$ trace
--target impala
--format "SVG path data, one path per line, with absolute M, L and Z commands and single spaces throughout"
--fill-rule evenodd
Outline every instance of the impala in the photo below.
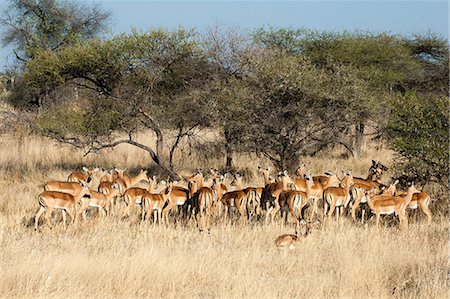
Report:
M 236 187 L 236 190 L 242 190 L 246 193 L 247 203 L 246 211 L 247 209 L 248 219 L 251 220 L 255 215 L 260 217 L 261 213 L 261 198 L 263 191 L 264 187 L 251 187 L 243 188 L 242 177 L 238 174 L 236 174 L 234 179 L 231 185 Z
M 295 185 L 292 180 L 289 176 L 287 171 L 284 171 L 279 173 L 280 177 L 280 181 L 276 183 L 270 184 L 268 187 L 268 192 L 270 196 L 275 199 L 271 202 L 271 208 L 270 206 L 266 215 L 266 222 L 267 224 L 270 216 L 271 221 L 273 222 L 275 216 L 278 211 L 280 210 L 279 197 L 282 192 L 285 191 L 289 190 L 289 186 L 294 186 L 295 189 Z
M 379 220 L 381 214 L 387 215 L 395 213 L 397 214 L 400 220 L 400 226 L 402 229 L 407 228 L 408 224 L 408 219 L 406 213 L 406 208 L 410 203 L 414 194 L 420 193 L 420 191 L 415 188 L 413 183 L 408 189 L 407 195 L 404 197 L 398 196 L 380 195 L 368 196 L 368 202 L 369 206 L 372 212 L 376 214 L 376 226 L 379 227 Z
M 210 231 L 210 223 L 213 204 L 215 199 L 213 190 L 211 188 L 203 186 L 203 175 L 199 170 L 197 173 L 189 178 L 190 186 L 190 197 L 192 200 L 192 204 L 193 210 L 197 224 L 197 226 L 202 232 L 202 228 L 205 227 Z M 198 217 L 200 217 L 200 222 L 198 218 Z M 202 225 L 199 225 L 201 221 Z
M 279 200 L 281 209 L 286 205 L 296 222 L 296 231 L 298 227 L 300 222 L 300 221 L 304 219 L 303 215 L 305 206 L 307 205 L 311 197 L 312 187 L 315 184 L 311 175 L 306 175 L 307 188 L 306 192 L 294 190 L 285 191 L 280 194 Z M 287 223 L 287 213 L 285 222 Z
M 369 172 L 367 177 L 366 179 L 360 178 L 353 178 L 355 188 L 363 188 L 367 191 L 374 188 L 378 188 L 377 192 L 381 191 L 382 183 L 381 184 L 381 179 L 383 172 L 388 170 L 388 168 L 379 162 L 372 160 L 372 164 L 370 168 L 369 167 Z
M 276 238 L 274 243 L 278 250 L 282 249 L 283 248 L 287 248 L 290 250 L 296 249 L 295 244 L 300 241 L 301 238 L 306 238 L 309 234 L 312 227 L 311 223 L 308 222 L 308 223 L 303 220 L 300 224 L 305 225 L 305 231 L 300 237 L 298 234 L 297 229 L 295 233 L 296 234 L 285 234 L 281 235 Z
M 308 192 L 307 179 L 301 179 L 297 178 L 295 181 L 296 187 L 297 190 L 302 191 L 308 194 L 308 200 L 313 199 L 313 209 L 311 213 L 310 222 L 318 212 L 318 208 L 319 200 L 323 198 L 323 191 L 330 187 L 335 187 L 339 185 L 340 181 L 338 177 L 333 172 L 329 171 L 325 172 L 326 180 L 322 178 L 322 182 L 326 182 L 323 185 L 317 177 L 312 177 L 312 185 L 310 181 L 309 186 L 310 190 Z M 316 178 L 316 180 L 313 179 Z
M 98 192 L 100 192 L 104 194 L 108 194 L 111 190 L 112 192 L 112 185 L 114 182 L 114 180 L 112 175 L 110 172 L 106 172 L 100 179 L 100 182 L 98 188 Z
M 233 191 L 227 192 L 220 198 L 221 203 L 224 205 L 225 209 L 225 222 L 227 222 L 228 214 L 229 214 L 231 209 L 234 208 L 239 212 L 242 223 L 245 224 L 247 223 L 247 199 L 246 194 L 247 193 L 242 190 L 237 190 Z
M 360 187 L 355 187 L 351 189 L 351 192 L 353 203 L 351 207 L 351 212 L 352 218 L 355 222 L 356 220 L 356 211 L 364 205 L 364 208 L 362 208 L 361 215 L 361 222 L 364 222 L 364 218 L 366 210 L 367 204 L 367 200 L 366 191 L 364 188 Z M 395 195 L 396 187 L 399 181 L 397 180 L 391 184 L 388 188 L 384 189 L 382 194 L 385 195 Z M 378 190 L 377 186 L 374 190 Z
M 83 188 L 83 186 L 84 180 L 82 183 L 76 182 L 56 181 L 50 181 L 44 185 L 44 190 L 47 191 L 56 191 L 60 192 L 67 193 L 73 196 L 73 195 L 78 194 L 78 191 Z
M 350 191 L 353 202 L 351 208 L 351 212 L 352 218 L 355 222 L 356 220 L 356 213 L 357 209 L 361 208 L 362 205 L 367 205 L 367 198 L 366 191 L 365 189 L 360 187 L 356 188 L 353 186 Z M 362 208 L 361 222 L 364 222 L 364 217 L 366 210 L 365 208 Z
M 323 196 L 324 200 L 324 217 L 326 216 L 328 205 L 331 207 L 329 213 L 328 217 L 330 220 L 334 212 L 335 208 L 339 208 L 342 207 L 347 208 L 349 202 L 351 198 L 350 189 L 353 185 L 353 178 L 351 172 L 350 172 L 343 178 L 342 182 L 344 186 L 342 187 L 330 187 L 324 190 Z M 336 216 L 339 217 L 339 212 L 338 210 Z
M 143 208 L 142 201 L 142 197 L 148 192 L 152 193 L 157 186 L 156 177 L 152 177 L 155 179 L 150 182 L 148 189 L 146 189 L 138 187 L 127 188 L 123 195 L 124 199 L 124 201 L 127 206 L 124 212 L 123 217 L 130 216 L 130 213 L 132 208 L 134 204 L 141 205 L 142 209 Z M 144 216 L 144 210 L 142 210 L 142 219 Z M 117 178 L 116 183 L 120 180 L 118 179 Z
M 82 166 L 83 171 L 79 171 L 73 172 L 68 176 L 68 181 L 71 182 L 78 182 L 85 181 L 90 182 L 92 179 L 93 174 L 100 170 L 99 169 L 99 168 L 90 169 L 84 166 L 83 168 Z
M 82 197 L 80 201 L 81 201 L 81 207 L 78 213 L 83 215 L 84 220 L 87 220 L 86 214 L 86 210 L 90 207 L 95 207 L 99 209 L 100 214 L 104 217 L 109 213 L 109 209 L 113 198 L 119 195 L 119 186 L 116 182 L 112 186 L 112 190 L 108 194 L 104 194 L 100 192 L 90 190 L 90 197 Z
M 189 193 L 190 195 L 189 189 L 179 186 L 173 186 L 168 196 L 167 205 L 163 208 L 162 213 L 163 218 L 165 218 L 165 220 L 168 224 L 168 213 L 175 207 L 184 207 L 183 211 L 184 213 L 183 217 L 186 217 L 186 215 L 190 198 Z
M 141 170 L 139 174 L 138 175 L 134 177 L 129 177 L 131 176 L 127 175 L 124 173 L 125 169 L 121 170 L 116 169 L 117 173 L 118 173 L 118 177 L 122 179 L 125 183 L 125 185 L 127 189 L 132 187 L 138 184 L 139 182 L 144 181 L 148 183 L 149 182 L 149 178 L 147 176 L 147 171 Z
M 72 223 L 75 221 L 76 213 L 75 209 L 77 204 L 84 195 L 89 194 L 89 188 L 85 182 L 82 182 L 82 187 L 73 195 L 57 191 L 45 191 L 38 195 L 38 201 L 40 206 L 39 210 L 35 216 L 35 230 L 37 230 L 39 218 L 46 210 L 46 213 L 44 217 L 49 226 L 52 227 L 50 220 L 50 216 L 54 208 L 55 209 L 62 209 L 64 227 L 66 227 L 66 214 L 67 212 L 72 219 Z
M 154 213 L 154 223 L 155 225 L 157 220 L 159 225 L 161 225 L 161 221 L 165 222 L 162 216 L 162 212 L 164 205 L 168 200 L 169 195 L 172 190 L 173 183 L 169 182 L 167 186 L 164 190 L 159 193 L 155 194 L 149 192 L 145 193 L 142 198 L 142 202 L 143 210 L 146 210 L 147 213 L 144 220 L 148 221 L 153 211 Z
M 422 191 L 423 192 L 413 194 L 412 200 L 411 201 L 407 207 L 407 208 L 412 209 L 417 209 L 418 207 L 419 206 L 423 213 L 427 216 L 428 224 L 431 224 L 432 220 L 432 214 L 428 207 L 431 201 L 430 195 L 426 192 Z M 399 181 L 397 180 L 382 194 L 385 195 L 394 195 L 404 197 L 407 195 L 407 192 L 397 190 L 396 187 Z

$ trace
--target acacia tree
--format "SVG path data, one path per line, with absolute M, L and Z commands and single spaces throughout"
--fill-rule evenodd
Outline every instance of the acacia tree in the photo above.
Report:
M 242 68 L 242 61 L 248 54 L 249 49 L 252 47 L 250 38 L 238 29 L 234 28 L 224 28 L 218 25 L 207 28 L 207 32 L 202 35 L 201 42 L 202 48 L 207 58 L 211 65 L 211 74 L 214 81 L 211 85 L 211 96 L 215 103 L 216 113 L 214 113 L 215 125 L 221 129 L 224 141 L 225 155 L 225 168 L 230 171 L 233 167 L 233 153 L 237 151 L 245 149 L 244 140 L 248 119 L 247 114 L 253 112 L 253 107 L 247 105 L 247 100 L 251 98 L 248 90 L 242 82 L 243 69 Z
M 9 0 L 9 4 L 0 19 L 0 24 L 2 27 L 2 42 L 4 46 L 11 45 L 16 56 L 19 61 L 25 62 L 34 57 L 37 50 L 46 49 L 56 51 L 68 45 L 72 45 L 84 40 L 92 38 L 97 36 L 105 31 L 110 14 L 102 9 L 98 6 L 88 6 L 79 2 L 69 1 L 45 0 Z
M 391 99 L 392 112 L 385 128 L 386 135 L 397 155 L 396 164 L 397 175 L 405 177 L 411 181 L 423 183 L 434 182 L 439 183 L 441 187 L 448 189 L 449 170 L 449 106 L 450 102 L 448 96 L 435 96 L 429 95 L 423 96 L 410 92 L 403 96 L 399 96 Z
M 330 144 L 342 144 L 350 150 L 351 145 L 347 139 L 351 126 L 356 120 L 365 108 L 361 103 L 370 97 L 364 82 L 355 77 L 351 70 L 343 66 L 336 65 L 330 70 L 318 69 L 309 59 L 296 55 L 274 53 L 269 50 L 250 61 L 245 80 L 254 93 L 253 109 L 250 120 L 249 141 L 254 149 L 268 158 L 280 169 L 292 169 L 298 161 L 300 155 L 313 153 L 324 146 Z
M 404 37 L 385 33 L 377 34 L 366 32 L 345 32 L 341 33 L 312 31 L 303 28 L 297 29 L 275 28 L 261 28 L 255 32 L 254 37 L 257 44 L 276 52 L 307 57 L 318 68 L 327 70 L 338 64 L 350 67 L 354 76 L 366 82 L 372 93 L 377 95 L 375 102 L 364 99 L 362 104 L 366 106 L 355 120 L 354 126 L 354 137 L 350 151 L 356 158 L 360 157 L 361 149 L 363 142 L 365 127 L 369 121 L 383 122 L 386 117 L 386 108 L 388 102 L 384 102 L 386 95 L 398 91 L 404 91 L 410 78 L 422 72 L 420 64 L 413 54 L 412 47 Z
M 40 94 L 44 93 L 48 94 L 62 86 L 73 85 L 83 88 L 88 94 L 77 102 L 57 103 L 50 96 L 42 103 L 45 108 L 39 119 L 39 125 L 45 134 L 57 140 L 79 147 L 87 148 L 89 153 L 121 144 L 129 144 L 147 151 L 153 161 L 174 177 L 178 177 L 173 170 L 173 163 L 168 164 L 163 152 L 164 146 L 163 128 L 178 128 L 181 137 L 187 134 L 183 127 L 207 126 L 207 119 L 200 114 L 210 106 L 204 102 L 208 97 L 195 96 L 195 90 L 203 90 L 208 80 L 208 65 L 199 51 L 193 37 L 193 32 L 180 29 L 176 31 L 155 30 L 141 33 L 124 34 L 107 41 L 93 40 L 81 45 L 62 49 L 58 52 L 44 50 L 38 53 L 26 66 L 24 77 L 29 86 Z M 143 130 L 150 130 L 156 135 L 155 150 L 149 145 L 138 142 L 134 137 L 136 133 Z M 127 138 L 116 139 L 117 133 L 127 134 Z

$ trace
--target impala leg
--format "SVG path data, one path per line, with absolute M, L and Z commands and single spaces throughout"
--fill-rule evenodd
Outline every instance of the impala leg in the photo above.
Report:
M 87 207 L 83 207 L 82 210 L 82 216 L 85 222 L 86 220 L 87 222 L 87 214 L 86 216 Z
M 328 209 L 328 203 L 326 199 L 324 201 L 324 208 L 323 219 L 325 219 L 327 215 Z
M 245 225 L 247 224 L 247 220 L 246 213 L 244 209 L 241 209 L 240 212 L 240 216 L 242 219 L 242 224 Z
M 336 207 L 334 202 L 333 201 L 330 205 L 328 216 L 329 220 L 331 220 L 333 214 Z
M 361 213 L 362 213 L 361 219 L 361 223 L 364 223 L 365 211 L 365 209 L 362 209 Z
M 150 216 L 152 213 L 152 212 L 149 208 L 146 212 L 145 217 L 145 221 L 149 221 L 150 220 Z
M 211 218 L 211 209 L 210 207 L 207 211 L 207 222 L 206 226 L 207 226 L 208 233 L 210 232 Z
M 45 219 L 48 224 L 52 229 L 53 227 L 51 223 L 50 218 L 50 217 L 52 213 L 53 209 L 52 207 L 49 207 L 46 212 L 44 216 Z
M 313 207 L 310 219 L 310 221 L 314 221 L 313 220 L 316 215 L 318 215 L 318 206 L 319 198 L 315 197 L 313 199 Z
M 157 210 L 156 208 L 153 212 L 153 217 L 154 217 L 153 221 L 153 225 L 156 225 L 157 219 Z
M 161 221 L 162 211 L 159 207 L 157 210 L 158 224 L 160 227 L 161 225 Z
M 421 202 L 423 203 L 419 203 L 421 209 L 423 213 L 427 216 L 427 219 L 429 226 L 432 222 L 432 214 L 428 207 L 425 203 Z
M 45 208 L 41 206 L 39 210 L 35 216 L 35 229 L 36 231 L 38 227 L 38 223 L 39 219 L 43 213 L 44 213 L 46 209 Z
M 74 223 L 76 219 L 76 213 L 75 209 L 71 210 L 72 209 L 69 209 L 66 211 L 67 213 L 71 218 L 71 223 Z
M 380 213 L 376 213 L 376 227 L 378 228 L 379 227 Z
M 65 229 L 66 229 L 67 223 L 66 224 L 67 217 L 66 213 L 67 215 L 67 213 L 65 209 L 62 209 L 63 223 Z
M 225 224 L 228 224 L 228 219 L 227 221 L 229 209 L 228 205 L 225 204 L 224 207 L 224 218 Z
M 167 205 L 168 206 L 165 206 L 162 210 L 162 217 L 166 219 L 165 220 L 167 224 L 169 223 L 168 214 L 173 207 L 175 206 L 175 202 L 173 201 L 169 201 Z M 185 215 L 182 216 L 185 217 Z

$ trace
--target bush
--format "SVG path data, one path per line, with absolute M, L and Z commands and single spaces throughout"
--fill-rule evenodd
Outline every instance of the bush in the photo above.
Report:
M 413 93 L 409 93 L 404 96 L 398 97 L 391 101 L 391 114 L 388 120 L 386 130 L 388 139 L 392 147 L 397 153 L 397 158 L 395 164 L 397 175 L 409 178 L 412 181 L 423 184 L 434 182 L 439 183 L 448 190 L 449 148 L 449 97 L 423 96 L 419 96 Z

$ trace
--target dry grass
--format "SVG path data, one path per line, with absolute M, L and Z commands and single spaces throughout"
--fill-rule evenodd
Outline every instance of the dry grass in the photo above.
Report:
M 0 297 L 137 297 L 202 298 L 281 298 L 305 297 L 448 298 L 448 220 L 436 218 L 431 226 L 426 225 L 422 216 L 418 221 L 412 221 L 408 231 L 400 232 L 397 227 L 375 228 L 371 222 L 368 226 L 355 225 L 346 220 L 315 230 L 292 252 L 276 251 L 273 241 L 279 234 L 294 232 L 292 227 L 282 227 L 278 224 L 266 226 L 257 225 L 248 227 L 215 225 L 209 234 L 201 233 L 192 225 L 188 227 L 154 227 L 148 224 L 137 224 L 135 219 L 121 220 L 115 216 L 105 219 L 92 218 L 86 223 L 77 223 L 64 230 L 59 224 L 52 230 L 45 226 L 37 233 L 29 226 L 38 207 L 36 196 L 42 189 L 42 184 L 49 179 L 64 179 L 72 169 L 83 164 L 106 166 L 113 165 L 139 167 L 150 162 L 143 152 L 128 146 L 82 158 L 82 152 L 73 152 L 70 148 L 58 146 L 42 138 L 25 138 L 20 150 L 14 138 L 1 140 L 0 151 L 0 257 Z M 379 159 L 390 165 L 392 154 L 389 150 L 367 146 L 361 161 L 342 159 L 339 149 L 321 157 L 305 159 L 312 173 L 319 173 L 325 170 L 352 169 L 356 175 L 365 175 L 371 159 Z M 236 158 L 239 164 L 254 170 L 262 161 L 245 156 Z M 190 160 L 181 166 L 188 171 L 199 166 Z M 260 180 L 255 178 L 253 184 L 261 184 Z M 57 215 L 53 221 L 59 221 L 61 216 Z

